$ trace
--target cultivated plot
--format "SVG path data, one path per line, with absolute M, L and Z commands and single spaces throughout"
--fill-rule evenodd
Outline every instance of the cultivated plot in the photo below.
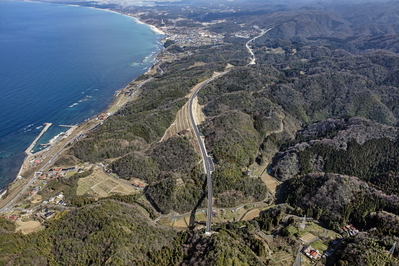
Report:
M 100 167 L 95 167 L 93 172 L 90 176 L 83 178 L 78 181 L 77 195 L 82 195 L 87 194 L 102 197 L 106 197 L 113 193 L 120 194 L 129 194 L 136 193 L 137 189 L 131 185 L 125 183 L 107 175 Z

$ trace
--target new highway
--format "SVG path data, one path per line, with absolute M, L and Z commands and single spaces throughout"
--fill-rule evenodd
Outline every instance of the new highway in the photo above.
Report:
M 210 235 L 211 231 L 212 207 L 212 195 L 213 193 L 212 188 L 212 182 L 211 173 L 215 170 L 213 162 L 212 157 L 208 156 L 205 146 L 204 139 L 202 138 L 195 121 L 193 111 L 193 101 L 195 97 L 197 97 L 198 92 L 206 85 L 210 82 L 219 77 L 227 73 L 228 71 L 217 74 L 197 87 L 190 97 L 189 102 L 190 123 L 191 123 L 194 133 L 201 151 L 201 155 L 205 172 L 207 177 L 208 199 L 207 216 L 206 225 L 206 229 L 205 233 Z

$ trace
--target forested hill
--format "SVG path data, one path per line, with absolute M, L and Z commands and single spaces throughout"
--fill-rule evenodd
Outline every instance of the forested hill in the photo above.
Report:
M 3 222 L 0 241 L 7 248 L 0 251 L 0 259 L 25 264 L 23 249 L 39 264 L 59 264 L 175 265 L 282 265 L 274 256 L 286 251 L 293 262 L 305 231 L 298 230 L 297 221 L 306 214 L 316 227 L 331 230 L 329 234 L 320 233 L 319 247 L 332 252 L 320 260 L 329 265 L 398 265 L 398 251 L 390 257 L 387 252 L 399 238 L 397 222 L 399 218 L 399 134 L 399 1 L 380 1 L 368 4 L 327 2 L 289 5 L 285 2 L 241 1 L 219 1 L 216 5 L 201 0 L 192 2 L 184 1 L 148 7 L 114 5 L 114 10 L 139 16 L 141 20 L 162 28 L 169 33 L 154 73 L 143 75 L 130 85 L 137 90 L 136 98 L 78 141 L 55 163 L 59 166 L 89 163 L 102 163 L 110 173 L 129 181 L 139 179 L 147 184 L 139 205 L 134 197 L 114 197 L 103 199 L 89 195 L 76 196 L 78 176 L 51 181 L 46 191 L 51 191 L 56 182 L 70 192 L 67 199 L 72 203 L 69 211 L 61 213 L 45 224 L 46 230 L 27 236 L 10 233 L 15 228 Z M 199 126 L 208 150 L 215 162 L 215 170 L 212 174 L 214 206 L 220 210 L 245 204 L 268 201 L 273 205 L 247 221 L 229 221 L 213 225 L 212 230 L 217 233 L 207 237 L 191 223 L 190 230 L 181 232 L 157 225 L 144 215 L 140 206 L 151 209 L 150 216 L 191 212 L 206 205 L 206 181 L 197 147 L 187 128 L 165 138 L 165 134 L 187 102 L 187 96 L 196 85 L 225 70 L 224 75 L 206 84 L 197 97 L 206 118 Z M 281 182 L 276 191 L 265 185 L 266 172 Z M 266 29 L 271 29 L 248 45 L 254 52 L 256 60 L 253 65 L 246 43 Z M 341 228 L 350 224 L 362 232 L 352 236 Z M 137 83 L 149 79 L 138 90 Z M 81 225 L 87 218 L 92 224 Z M 78 249 L 84 250 L 86 255 L 80 255 Z

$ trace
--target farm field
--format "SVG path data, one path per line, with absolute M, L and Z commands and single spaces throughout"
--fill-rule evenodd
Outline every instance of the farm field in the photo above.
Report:
M 89 176 L 82 178 L 78 182 L 77 195 L 82 195 L 87 194 L 102 197 L 108 197 L 111 193 L 124 194 L 124 195 L 136 193 L 137 189 L 134 187 L 123 182 L 113 178 L 104 173 L 101 167 L 95 167 L 93 173 Z
M 271 177 L 269 174 L 265 173 L 260 177 L 265 184 L 269 190 L 272 194 L 275 194 L 277 186 L 279 185 L 278 181 Z
M 278 237 L 276 238 L 266 238 L 266 239 L 262 237 L 263 240 L 266 245 L 266 252 L 268 252 L 270 257 L 273 262 L 272 266 L 273 265 L 278 266 L 292 265 L 295 259 L 296 252 L 296 248 L 280 248 L 283 247 L 281 246 L 286 244 L 283 238 Z

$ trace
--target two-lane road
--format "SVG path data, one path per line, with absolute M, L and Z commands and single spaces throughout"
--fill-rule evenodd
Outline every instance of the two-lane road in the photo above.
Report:
M 228 71 L 218 74 L 207 80 L 197 87 L 190 97 L 189 101 L 189 105 L 190 121 L 199 146 L 200 147 L 201 155 L 205 172 L 207 176 L 208 200 L 207 216 L 206 225 L 206 229 L 205 233 L 210 235 L 211 231 L 212 207 L 212 194 L 213 196 L 211 174 L 215 169 L 212 159 L 208 154 L 206 150 L 204 140 L 199 131 L 196 123 L 194 118 L 193 109 L 193 101 L 195 97 L 197 97 L 198 92 L 206 85 L 211 81 L 227 73 Z

